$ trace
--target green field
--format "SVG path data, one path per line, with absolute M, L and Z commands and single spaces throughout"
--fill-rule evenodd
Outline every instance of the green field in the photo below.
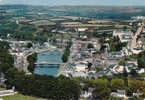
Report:
M 30 23 L 33 24 L 34 24 L 38 26 L 45 25 L 55 25 L 56 23 L 46 20 L 41 20 L 39 21 L 35 21 Z
M 21 94 L 17 94 L 15 95 L 3 97 L 3 100 L 48 100 L 46 99 L 38 98 L 30 96 L 25 96 Z

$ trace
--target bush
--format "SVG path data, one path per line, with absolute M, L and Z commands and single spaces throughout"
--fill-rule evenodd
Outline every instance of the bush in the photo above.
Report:
M 62 56 L 62 60 L 63 62 L 67 62 L 68 60 L 68 58 L 70 54 L 70 50 L 69 49 L 65 49 L 63 55 Z
M 89 49 L 90 48 L 94 48 L 93 44 L 89 43 L 87 47 Z

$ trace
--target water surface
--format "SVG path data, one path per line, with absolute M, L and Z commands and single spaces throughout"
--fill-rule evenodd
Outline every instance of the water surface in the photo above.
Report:
M 61 57 L 61 52 L 57 50 L 53 51 L 49 51 L 41 53 L 37 55 L 37 62 L 54 62 L 61 63 L 62 62 Z M 36 65 L 35 68 L 34 73 L 39 75 L 43 75 L 56 76 L 57 72 L 58 74 L 59 66 L 57 65 Z

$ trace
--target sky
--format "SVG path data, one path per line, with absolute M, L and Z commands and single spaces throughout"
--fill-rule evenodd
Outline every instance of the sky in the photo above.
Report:
M 0 4 L 22 4 L 37 5 L 47 5 L 51 6 L 58 5 L 111 5 L 115 6 L 120 5 L 144 5 L 145 7 L 145 0 L 0 0 Z

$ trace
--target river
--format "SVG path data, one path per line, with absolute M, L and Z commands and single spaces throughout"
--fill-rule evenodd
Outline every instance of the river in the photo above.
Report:
M 49 51 L 38 54 L 37 55 L 37 62 L 56 62 L 61 63 L 62 62 L 61 57 L 61 52 L 57 50 L 53 51 Z M 59 66 L 57 65 L 36 65 L 34 71 L 35 74 L 41 75 L 56 76 L 58 72 L 59 68 Z

